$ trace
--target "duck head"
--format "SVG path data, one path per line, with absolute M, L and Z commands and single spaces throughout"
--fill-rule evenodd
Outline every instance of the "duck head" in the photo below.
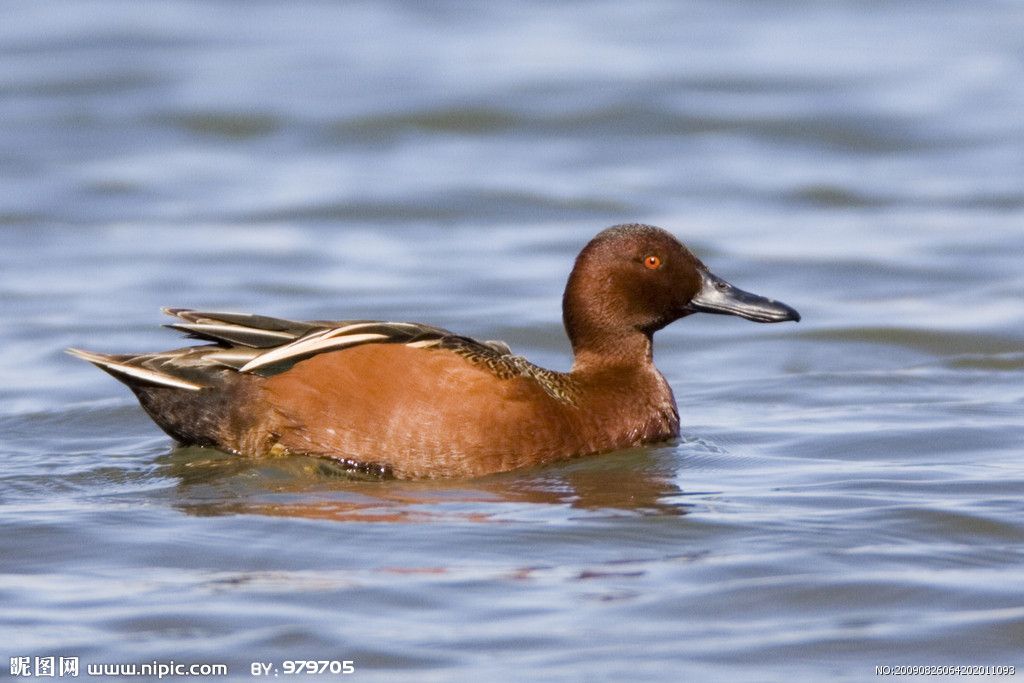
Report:
M 650 337 L 656 331 L 681 318 L 698 312 L 737 316 L 757 322 L 800 321 L 799 312 L 783 303 L 739 289 L 715 275 L 686 247 L 667 231 L 650 225 L 630 224 L 611 227 L 598 234 L 579 254 L 567 284 L 563 300 L 563 320 L 578 360 L 581 353 L 592 352 L 605 355 L 631 347 L 638 338 L 645 338 L 648 355 Z

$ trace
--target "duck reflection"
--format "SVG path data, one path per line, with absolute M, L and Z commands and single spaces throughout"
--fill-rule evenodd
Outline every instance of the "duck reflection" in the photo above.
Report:
M 628 450 L 537 469 L 464 480 L 408 481 L 386 480 L 353 470 L 331 460 L 304 456 L 245 458 L 208 448 L 192 447 L 177 448 L 157 460 L 163 475 L 177 479 L 175 506 L 192 515 L 250 514 L 344 521 L 407 523 L 453 520 L 478 523 L 503 523 L 522 518 L 523 505 L 545 505 L 606 515 L 683 515 L 690 506 L 679 502 L 684 493 L 675 483 L 679 452 L 672 444 L 659 447 Z

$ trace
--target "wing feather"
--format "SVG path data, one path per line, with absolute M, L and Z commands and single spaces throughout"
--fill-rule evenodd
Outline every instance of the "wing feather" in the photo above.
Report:
M 297 363 L 318 354 L 337 351 L 371 343 L 404 344 L 416 348 L 446 348 L 455 350 L 468 357 L 489 357 L 511 355 L 508 346 L 501 342 L 481 342 L 457 335 L 445 329 L 416 323 L 360 320 L 332 321 L 297 321 L 258 315 L 201 311 L 179 308 L 164 308 L 164 312 L 182 321 L 166 325 L 191 337 L 213 343 L 208 345 L 150 354 L 116 356 L 73 350 L 69 352 L 90 362 L 128 383 L 142 383 L 197 391 L 212 383 L 216 372 L 226 369 L 266 376 L 283 372 Z

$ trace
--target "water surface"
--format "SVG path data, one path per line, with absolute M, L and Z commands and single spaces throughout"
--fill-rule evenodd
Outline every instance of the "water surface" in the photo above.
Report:
M 13 656 L 76 656 L 85 662 L 227 662 L 233 678 L 248 678 L 252 661 L 353 659 L 359 680 L 865 680 L 882 664 L 1024 665 L 1024 269 L 1024 11 L 1019 3 L 740 2 L 549 4 L 177 2 L 40 2 L 7 7 L 0 31 L 0 371 L 0 666 Z M 560 322 L 561 289 L 578 249 L 603 226 L 637 219 L 671 228 L 725 279 L 793 304 L 805 317 L 798 325 L 763 326 L 728 318 L 695 315 L 658 334 L 655 359 L 677 393 L 684 435 L 673 443 L 475 480 L 439 483 L 352 481 L 327 463 L 303 458 L 248 461 L 201 449 L 174 450 L 121 386 L 62 350 L 139 351 L 173 347 L 160 306 L 254 311 L 290 317 L 412 319 L 511 344 L 516 352 L 559 370 L 572 362 Z

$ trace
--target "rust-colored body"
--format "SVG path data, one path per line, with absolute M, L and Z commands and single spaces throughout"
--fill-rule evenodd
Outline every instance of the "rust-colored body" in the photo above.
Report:
M 115 356 L 72 351 L 129 385 L 153 420 L 179 442 L 215 447 L 250 456 L 293 452 L 339 459 L 355 469 L 403 478 L 471 477 L 670 439 L 679 434 L 679 420 L 671 388 L 652 363 L 653 332 L 677 319 L 698 311 L 733 314 L 764 322 L 800 319 L 797 313 L 786 305 L 737 290 L 709 273 L 704 265 L 671 235 L 651 226 L 631 225 L 604 230 L 581 253 L 567 283 L 562 314 L 574 353 L 574 366 L 567 374 L 544 370 L 511 353 L 503 343 L 477 341 L 426 325 L 367 321 L 301 322 L 257 316 L 207 313 L 176 309 L 167 311 L 184 321 L 171 326 L 214 344 L 153 354 Z
M 668 439 L 678 434 L 678 420 L 669 386 L 651 365 L 648 371 L 606 372 L 604 377 L 577 376 L 573 403 L 550 396 L 531 377 L 496 378 L 487 368 L 473 365 L 454 353 L 397 346 L 371 345 L 344 352 L 315 356 L 286 373 L 267 379 L 259 390 L 260 403 L 274 407 L 266 422 L 287 451 L 318 454 L 351 453 L 390 466 L 396 477 L 474 476 L 548 462 L 562 458 Z

